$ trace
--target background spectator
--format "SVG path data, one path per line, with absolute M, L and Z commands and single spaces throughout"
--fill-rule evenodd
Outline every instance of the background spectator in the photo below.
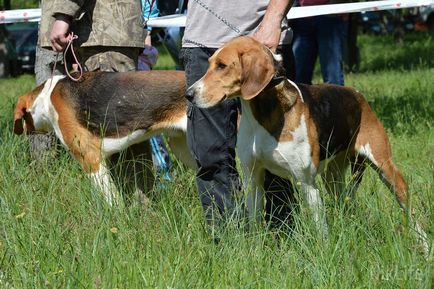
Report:
M 343 62 L 343 54 L 347 31 L 347 15 L 323 15 L 318 16 L 295 19 L 290 23 L 294 31 L 293 49 L 295 58 L 296 75 L 295 80 L 300 83 L 311 84 L 316 60 L 319 55 L 321 70 L 324 82 L 340 85 L 344 85 Z M 347 1 L 324 0 L 298 0 L 299 6 L 306 6 L 330 4 L 340 2 L 345 2 Z
M 149 141 L 151 146 L 153 164 L 158 176 L 163 177 L 164 179 L 171 180 L 170 171 L 171 163 L 169 154 L 162 135 L 152 137 Z M 151 35 L 152 27 L 146 25 L 147 34 L 144 42 L 145 46 L 138 58 L 138 70 L 146 71 L 151 69 L 156 64 L 158 56 L 158 51 L 152 44 Z M 142 6 L 142 15 L 146 23 L 148 19 L 158 16 L 159 12 L 158 7 L 158 1 L 141 0 Z

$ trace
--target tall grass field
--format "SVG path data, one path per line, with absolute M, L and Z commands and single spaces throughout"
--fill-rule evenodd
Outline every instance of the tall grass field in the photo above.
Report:
M 328 240 L 320 239 L 305 209 L 295 210 L 293 226 L 283 226 L 279 229 L 263 228 L 250 231 L 236 224 L 220 230 L 217 243 L 205 223 L 195 184 L 194 173 L 175 164 L 172 181 L 161 181 L 149 195 L 151 202 L 146 206 L 134 200 L 123 208 L 109 207 L 98 193 L 93 192 L 89 180 L 74 159 L 62 148 L 55 157 L 42 161 L 37 161 L 30 157 L 27 137 L 13 135 L 13 108 L 18 97 L 34 87 L 34 75 L 25 75 L 17 78 L 0 80 L 0 288 L 394 288 L 433 288 L 433 252 L 425 256 L 395 199 L 378 177 L 377 173 L 368 168 L 355 199 L 343 204 L 337 204 L 318 179 L 326 209 L 329 232 Z M 363 93 L 386 128 L 390 138 L 395 161 L 408 183 L 414 214 L 426 231 L 432 244 L 434 201 L 434 39 L 426 33 L 406 34 L 403 45 L 397 46 L 391 37 L 360 35 L 359 40 L 361 59 L 359 73 L 346 74 L 346 85 L 353 86 Z M 162 49 L 158 68 L 171 68 L 174 64 Z M 320 75 L 315 75 L 315 82 L 321 82 Z

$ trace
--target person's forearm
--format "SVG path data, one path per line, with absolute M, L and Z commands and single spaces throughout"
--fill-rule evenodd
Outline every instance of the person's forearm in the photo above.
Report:
M 52 6 L 49 10 L 53 11 L 53 17 L 57 14 L 63 14 L 68 15 L 73 18 L 78 17 L 86 0 L 54 0 Z
M 293 4 L 294 0 L 270 0 L 268 7 L 264 16 L 263 22 L 278 22 L 280 26 L 282 21 L 286 16 L 286 15 Z
M 53 50 L 59 52 L 63 51 L 67 45 L 69 41 L 68 35 L 70 31 L 69 30 L 72 21 L 77 15 L 81 10 L 82 5 L 84 4 L 84 0 L 54 0 L 51 8 L 53 12 L 52 16 L 56 19 L 55 20 L 52 27 L 51 26 L 50 39 L 51 45 Z
M 253 37 L 257 40 L 265 45 L 274 51 L 277 47 L 279 43 L 280 38 L 281 26 L 282 21 L 285 17 L 292 5 L 294 0 L 271 0 L 267 8 L 266 12 L 262 21 L 256 32 L 254 33 Z

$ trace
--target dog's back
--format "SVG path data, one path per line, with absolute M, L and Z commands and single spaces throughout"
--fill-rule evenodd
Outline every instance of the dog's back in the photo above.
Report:
M 144 71 L 140 72 L 114 73 L 110 72 L 89 72 L 84 74 L 82 80 L 75 82 L 67 78 L 60 80 L 54 92 L 72 107 L 80 124 L 96 135 L 103 135 L 107 137 L 122 136 L 134 130 L 144 129 L 146 130 L 161 122 L 166 122 L 170 119 L 178 117 L 185 113 L 186 109 L 184 71 Z
M 318 141 L 320 145 L 320 160 L 324 160 L 328 156 L 347 149 L 354 140 L 359 130 L 362 116 L 362 108 L 361 104 L 367 102 L 362 95 L 352 88 L 326 84 L 311 85 L 297 84 L 303 96 L 303 100 L 308 106 L 312 117 L 316 125 L 318 136 Z

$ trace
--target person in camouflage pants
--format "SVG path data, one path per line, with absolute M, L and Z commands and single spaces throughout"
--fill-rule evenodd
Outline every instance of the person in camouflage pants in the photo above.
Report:
M 56 65 L 57 71 L 53 72 L 52 67 L 56 61 L 63 61 L 61 57 L 54 57 L 55 53 L 62 52 L 66 47 L 69 40 L 68 36 L 71 31 L 78 37 L 73 43 L 81 65 L 85 71 L 104 71 L 123 72 L 136 70 L 138 55 L 143 48 L 146 31 L 143 27 L 140 1 L 134 0 L 119 0 L 115 1 L 107 0 L 56 0 L 52 1 L 44 0 L 41 2 L 42 14 L 39 35 L 39 46 L 35 71 L 37 81 L 40 83 L 51 77 L 51 74 L 64 74 L 63 65 Z M 142 193 L 151 189 L 154 180 L 150 162 L 151 158 L 149 142 L 145 142 L 131 147 L 123 154 L 114 155 L 111 160 L 114 169 L 115 179 L 124 184 L 128 184 L 128 189 L 138 193 Z M 41 142 L 38 150 L 43 150 L 51 145 Z M 72 62 L 68 61 L 69 67 Z

